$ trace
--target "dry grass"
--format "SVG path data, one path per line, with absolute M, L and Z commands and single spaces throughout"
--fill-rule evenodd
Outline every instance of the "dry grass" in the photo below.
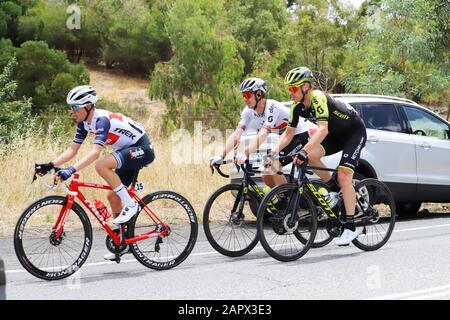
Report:
M 12 229 L 19 216 L 30 203 L 46 195 L 55 194 L 64 195 L 61 190 L 54 191 L 48 190 L 36 182 L 31 184 L 34 162 L 40 163 L 49 161 L 58 155 L 64 148 L 70 144 L 70 140 L 62 141 L 56 141 L 50 137 L 38 138 L 30 136 L 17 142 L 14 150 L 2 150 L 0 160 L 5 170 L 0 171 L 0 178 L 2 182 L 0 186 L 0 193 L 2 197 L 0 203 L 0 236 L 7 236 L 12 234 Z M 204 204 L 211 193 L 223 184 L 227 183 L 226 179 L 221 178 L 216 174 L 212 176 L 206 164 L 196 165 L 178 165 L 171 155 L 171 145 L 168 139 L 157 138 L 152 140 L 156 151 L 156 160 L 148 167 L 143 169 L 140 174 L 139 179 L 145 186 L 144 194 L 163 189 L 176 191 L 186 197 L 193 205 L 200 219 Z M 80 179 L 87 182 L 105 183 L 96 173 L 93 165 L 80 172 Z M 82 191 L 91 202 L 95 198 L 105 200 L 104 192 L 95 190 L 86 189 Z M 70 162 L 72 164 L 86 154 L 90 149 L 90 141 L 86 141 L 76 159 Z
M 145 186 L 144 194 L 163 189 L 176 191 L 186 197 L 193 205 L 200 219 L 204 204 L 211 193 L 219 187 L 227 183 L 226 179 L 220 177 L 216 174 L 212 177 L 206 162 L 210 155 L 203 155 L 203 164 L 178 164 L 184 159 L 172 159 L 172 144 L 169 138 L 164 138 L 159 135 L 160 127 L 160 116 L 164 110 L 164 104 L 157 101 L 149 101 L 147 93 L 148 81 L 144 79 L 126 77 L 107 73 L 100 70 L 91 70 L 91 82 L 95 87 L 101 97 L 106 97 L 110 100 L 128 105 L 131 109 L 135 106 L 148 106 L 144 116 L 134 119 L 144 125 L 152 140 L 155 148 L 156 160 L 148 167 L 141 171 L 139 180 L 144 182 Z M 47 190 L 38 183 L 31 184 L 34 163 L 48 162 L 70 145 L 72 136 L 62 137 L 58 140 L 35 132 L 27 137 L 15 139 L 16 143 L 13 147 L 0 146 L 0 161 L 4 167 L 0 172 L 0 192 L 1 196 L 0 205 L 0 236 L 12 236 L 13 228 L 19 216 L 30 203 L 44 196 L 54 194 L 54 191 Z M 84 181 L 100 183 L 104 182 L 96 173 L 93 165 L 80 172 L 80 179 Z M 105 199 L 104 192 L 86 189 L 85 194 L 90 201 L 96 198 Z M 91 141 L 87 140 L 82 147 L 79 155 L 67 165 L 73 164 L 90 150 Z M 59 188 L 55 193 L 63 195 Z M 104 151 L 111 152 L 111 148 Z

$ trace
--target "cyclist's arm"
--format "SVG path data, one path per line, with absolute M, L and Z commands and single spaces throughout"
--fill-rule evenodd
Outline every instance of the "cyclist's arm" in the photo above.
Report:
M 60 166 L 65 163 L 69 161 L 75 157 L 79 150 L 81 146 L 81 144 L 76 143 L 72 143 L 70 147 L 67 149 L 65 151 L 52 161 L 52 162 L 56 167 Z
M 320 144 L 325 138 L 328 134 L 328 122 L 326 121 L 319 121 L 317 124 L 318 128 L 310 140 L 305 146 L 303 149 L 308 153 L 316 146 Z
M 270 131 L 268 128 L 263 127 L 255 138 L 250 141 L 249 146 L 245 148 L 244 153 L 248 158 L 252 153 L 256 151 L 261 144 L 265 141 Z
M 240 143 L 240 139 L 244 130 L 243 128 L 239 127 L 237 127 L 227 140 L 226 143 L 225 147 L 220 155 L 224 159 L 230 151 L 237 148 L 238 147 Z
M 84 157 L 74 165 L 75 169 L 79 171 L 88 166 L 100 157 L 101 152 L 103 148 L 103 147 L 97 144 L 94 144 L 91 151 Z

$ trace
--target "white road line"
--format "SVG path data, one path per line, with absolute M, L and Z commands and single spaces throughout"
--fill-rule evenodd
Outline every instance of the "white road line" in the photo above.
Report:
M 88 263 L 84 264 L 81 268 L 88 267 L 101 266 L 111 264 L 116 264 L 116 262 L 112 261 L 103 261 L 105 262 Z M 211 251 L 209 252 L 193 253 L 188 257 L 195 256 L 199 256 L 215 254 L 219 254 L 219 253 L 215 251 Z M 24 269 L 18 269 L 14 270 L 6 270 L 5 272 L 6 274 L 11 273 L 21 273 L 28 272 Z M 121 260 L 120 264 L 121 263 L 133 263 L 138 262 L 138 261 L 134 259 L 129 259 L 131 260 Z M 57 268 L 59 267 L 54 267 Z
M 411 228 L 403 229 L 397 230 L 399 229 L 394 229 L 393 233 L 397 233 L 414 231 L 432 229 L 437 228 L 450 227 L 450 224 L 442 224 L 444 225 L 439 225 L 423 227 Z M 106 261 L 105 262 L 89 263 L 83 265 L 83 267 L 87 267 L 100 266 L 109 264 L 113 264 L 116 262 Z M 195 256 L 212 255 L 219 254 L 218 252 L 214 251 L 211 251 L 207 252 L 193 253 L 189 256 Z M 22 269 L 18 269 L 14 270 L 6 270 L 5 273 L 7 274 L 28 272 L 26 270 Z M 125 263 L 138 262 L 137 260 L 133 259 L 131 260 L 121 260 L 121 263 Z M 262 249 L 261 245 L 254 248 L 257 249 Z
M 418 290 L 401 293 L 388 295 L 372 298 L 366 300 L 396 300 L 401 299 L 410 300 L 430 299 L 436 297 L 442 296 L 446 296 L 450 294 L 450 285 L 441 286 L 425 289 Z
M 438 228 L 446 227 L 450 227 L 450 224 L 442 224 L 444 225 L 439 225 L 423 227 L 412 228 L 406 229 L 402 229 L 398 230 L 394 229 L 394 233 L 406 232 L 413 231 L 422 230 Z

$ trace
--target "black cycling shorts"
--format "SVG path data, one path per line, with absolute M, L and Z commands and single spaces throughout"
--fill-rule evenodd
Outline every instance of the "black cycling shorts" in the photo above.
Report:
M 301 150 L 302 146 L 303 148 L 309 140 L 310 136 L 308 131 L 295 135 L 290 143 L 285 148 L 280 151 L 279 155 L 282 156 L 286 155 L 292 152 L 296 153 L 297 151 Z M 280 160 L 280 162 L 283 167 L 292 162 L 293 161 L 293 157 L 288 157 Z
M 348 168 L 354 171 L 358 165 L 362 149 L 365 145 L 367 137 L 366 129 L 361 120 L 360 125 L 352 127 L 353 131 L 345 134 L 330 134 L 325 138 L 321 144 L 325 151 L 325 156 L 331 155 L 341 151 L 343 152 L 339 165 L 340 166 Z
M 115 170 L 122 182 L 126 186 L 130 186 L 135 175 L 141 168 L 153 162 L 155 158 L 154 150 L 151 142 L 147 135 L 144 135 L 135 145 L 128 147 L 112 152 L 112 156 L 117 160 L 118 166 Z

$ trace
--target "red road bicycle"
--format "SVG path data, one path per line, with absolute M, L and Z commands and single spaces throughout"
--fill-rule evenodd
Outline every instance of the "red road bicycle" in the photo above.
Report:
M 128 246 L 129 250 L 139 262 L 147 267 L 158 270 L 164 270 L 172 268 L 184 261 L 193 249 L 198 233 L 197 217 L 191 204 L 183 196 L 171 191 L 158 191 L 145 196 L 141 199 L 136 193 L 137 170 L 128 192 L 139 204 L 142 209 L 126 224 L 122 224 L 118 230 L 112 230 L 103 216 L 81 192 L 80 188 L 111 190 L 110 186 L 79 181 L 79 174 L 75 173 L 68 186 L 60 181 L 59 185 L 65 190 L 66 196 L 51 195 L 38 200 L 25 209 L 17 223 L 14 235 L 14 245 L 16 254 L 23 267 L 34 276 L 47 280 L 56 280 L 66 278 L 78 270 L 86 261 L 92 246 L 93 235 L 91 223 L 85 211 L 75 198 L 81 202 L 107 232 L 106 243 L 108 250 L 116 254 L 116 263 L 120 262 L 120 253 Z M 54 175 L 57 169 L 52 171 L 53 177 L 53 185 L 48 184 L 42 176 L 41 183 L 54 190 L 59 183 Z

